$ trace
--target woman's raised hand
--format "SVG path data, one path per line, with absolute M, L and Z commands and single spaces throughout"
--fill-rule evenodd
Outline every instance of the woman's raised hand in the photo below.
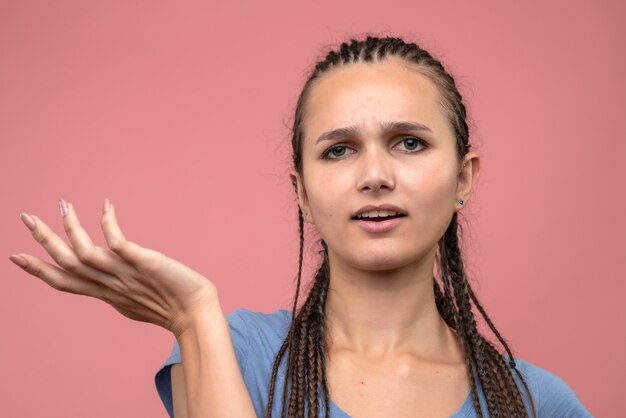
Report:
M 59 203 L 65 232 L 71 242 L 70 247 L 39 218 L 33 215 L 21 214 L 22 220 L 31 231 L 33 236 L 51 256 L 60 268 L 31 255 L 21 253 L 8 257 L 27 272 L 39 278 L 57 290 L 94 297 L 103 300 L 125 316 L 134 320 L 156 324 L 173 332 L 177 338 L 190 324 L 194 312 L 202 305 L 218 303 L 217 290 L 210 281 L 195 271 L 157 251 L 139 246 L 125 238 L 117 222 L 114 206 L 106 198 L 101 223 L 108 248 L 96 246 L 82 227 L 72 204 L 61 199 Z

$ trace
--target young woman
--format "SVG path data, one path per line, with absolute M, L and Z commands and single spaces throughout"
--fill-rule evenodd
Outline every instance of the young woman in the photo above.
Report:
M 298 279 L 292 311 L 280 309 L 268 314 L 239 309 L 224 315 L 220 308 L 217 289 L 206 278 L 164 255 L 127 241 L 117 225 L 113 206 L 106 200 L 102 224 L 109 249 L 95 247 L 81 228 L 72 205 L 61 200 L 65 228 L 73 247 L 67 247 L 37 216 L 21 215 L 33 235 L 63 268 L 58 268 L 26 254 L 10 258 L 57 289 L 101 298 L 132 319 L 155 323 L 173 332 L 177 340 L 168 359 L 155 376 L 156 386 L 170 416 L 180 417 L 497 417 L 591 417 L 572 390 L 559 377 L 515 356 L 491 322 L 467 280 L 460 251 L 457 218 L 469 200 L 480 174 L 480 158 L 470 147 L 465 108 L 454 81 L 438 60 L 416 45 L 397 38 L 369 38 L 343 43 L 316 65 L 300 93 L 293 125 L 293 168 L 290 174 L 299 208 L 300 256 Z M 298 305 L 305 221 L 311 224 L 320 235 L 321 263 L 302 305 Z M 507 353 L 503 354 L 477 330 L 472 304 L 482 315 Z

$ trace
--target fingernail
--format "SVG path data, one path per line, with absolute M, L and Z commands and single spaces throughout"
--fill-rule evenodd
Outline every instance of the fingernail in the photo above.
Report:
M 104 204 L 103 207 L 103 213 L 105 213 L 109 210 L 110 206 L 110 202 L 108 198 L 105 198 Z
M 64 217 L 66 216 L 68 212 L 68 208 L 67 204 L 63 198 L 60 198 L 59 201 L 59 206 L 62 217 Z
M 32 231 L 35 229 L 36 225 L 35 221 L 28 215 L 24 213 L 22 213 L 21 212 L 20 217 L 26 226 Z
M 28 265 L 28 261 L 23 258 L 19 256 L 15 255 L 8 256 L 11 261 L 17 265 L 22 268 L 26 268 Z

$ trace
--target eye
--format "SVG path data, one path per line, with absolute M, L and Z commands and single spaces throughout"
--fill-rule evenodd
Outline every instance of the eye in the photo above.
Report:
M 347 146 L 343 145 L 337 145 L 330 148 L 326 151 L 323 153 L 322 158 L 325 159 L 338 159 L 336 158 L 329 158 L 329 155 L 332 155 L 336 157 L 340 157 L 344 155 L 346 153 L 342 151 L 344 151 L 349 148 Z
M 424 141 L 416 137 L 412 136 L 408 136 L 403 139 L 400 143 L 404 143 L 407 145 L 409 153 L 410 152 L 416 152 L 420 149 L 422 149 L 427 147 L 427 146 Z M 421 148 L 420 147 L 421 144 Z
M 408 136 L 403 139 L 400 143 L 405 143 L 407 147 L 406 152 L 411 153 L 419 152 L 422 149 L 427 148 L 426 143 L 421 139 L 414 136 Z M 332 160 L 340 159 L 341 156 L 348 155 L 344 152 L 350 148 L 345 145 L 340 144 L 332 147 L 325 151 L 322 155 L 322 159 L 328 159 Z M 333 155 L 333 158 L 329 157 Z

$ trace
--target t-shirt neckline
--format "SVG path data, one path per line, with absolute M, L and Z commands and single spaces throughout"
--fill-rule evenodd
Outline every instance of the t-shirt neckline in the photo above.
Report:
M 451 418 L 459 417 L 457 418 L 465 417 L 468 410 L 471 406 L 471 388 L 465 400 L 461 406 L 454 413 Z M 353 418 L 342 409 L 329 397 L 329 401 L 331 413 L 331 416 L 339 418 Z

